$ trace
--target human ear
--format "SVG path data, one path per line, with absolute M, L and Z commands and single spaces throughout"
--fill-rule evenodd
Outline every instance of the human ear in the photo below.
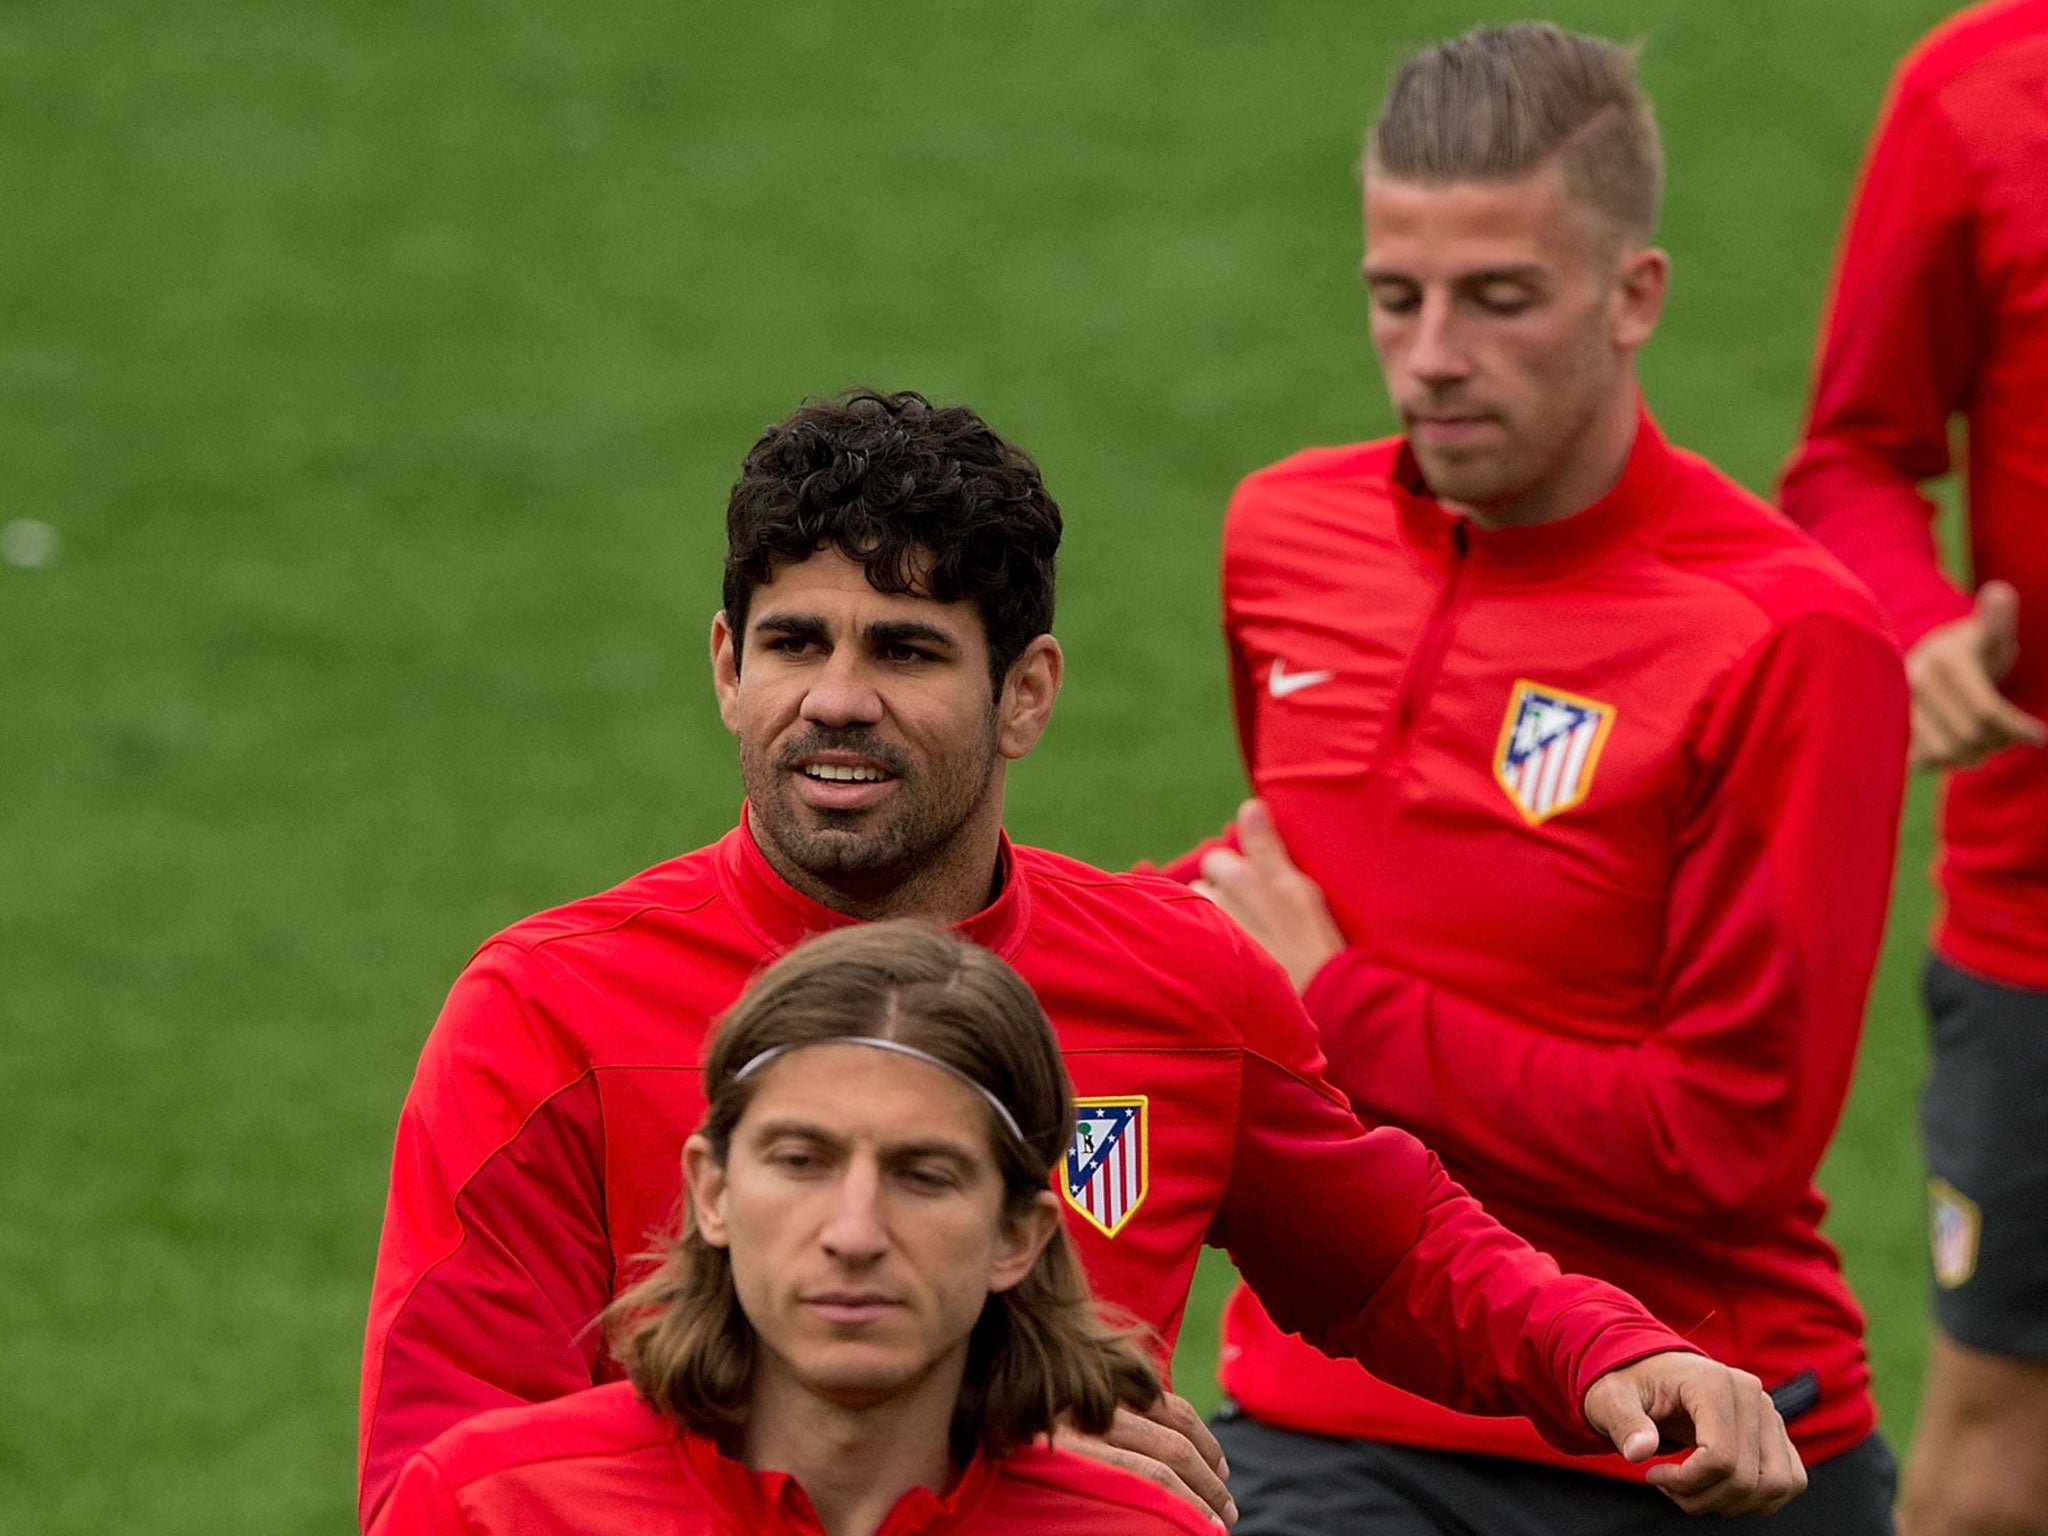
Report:
M 1063 678 L 1064 658 L 1057 641 L 1048 633 L 1035 637 L 1009 669 L 998 704 L 999 727 L 998 748 L 1002 756 L 1013 761 L 1028 754 L 1047 725 Z
M 683 1179 L 693 1221 L 698 1232 L 710 1246 L 721 1249 L 728 1246 L 726 1219 L 723 1204 L 727 1188 L 726 1172 L 717 1159 L 710 1141 L 701 1134 L 693 1134 L 686 1142 L 682 1153 Z
M 1646 343 L 1655 329 L 1668 289 L 1670 259 L 1662 248 L 1648 246 L 1626 249 L 1619 258 L 1614 321 L 1614 342 L 1619 349 L 1632 352 Z
M 737 734 L 737 695 L 739 679 L 739 638 L 732 629 L 725 613 L 723 609 L 713 616 L 710 634 L 710 655 L 714 687 L 722 720 L 729 731 Z
M 1003 1218 L 989 1284 L 990 1293 L 1010 1290 L 1028 1276 L 1048 1243 L 1059 1229 L 1061 1220 L 1058 1198 L 1049 1190 L 1040 1190 L 1028 1207 L 1008 1213 Z

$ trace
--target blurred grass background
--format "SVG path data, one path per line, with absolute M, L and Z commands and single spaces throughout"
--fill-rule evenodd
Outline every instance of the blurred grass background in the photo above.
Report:
M 1355 144 L 1395 55 L 1478 18 L 1437 3 L 766 3 L 744 6 L 275 0 L 13 0 L 0 11 L 0 525 L 28 518 L 57 530 L 55 559 L 0 569 L 0 1526 L 13 1532 L 346 1532 L 351 1526 L 356 1359 L 393 1122 L 418 1045 L 462 959 L 492 929 L 719 834 L 739 800 L 701 657 L 716 596 L 722 498 L 747 443 L 802 396 L 862 380 L 968 401 L 1038 454 L 1070 520 L 1060 623 L 1071 679 L 1052 733 L 1012 782 L 1015 833 L 1113 866 L 1178 849 L 1221 820 L 1240 793 L 1213 613 L 1213 538 L 1233 480 L 1293 448 L 1386 430 L 1356 279 Z M 1930 0 L 1573 2 L 1558 20 L 1648 42 L 1643 65 L 1668 137 L 1673 301 L 1644 373 L 1666 429 L 1762 488 L 1793 435 L 1840 206 L 1892 59 L 1944 9 Z M 1912 1098 L 1922 1049 L 1910 978 L 1927 907 L 1925 786 L 1911 810 L 1892 933 L 1851 1111 L 1826 1170 L 1835 1236 L 1871 1313 L 1880 1397 L 1895 1438 L 1908 1432 L 1923 1334 Z M 1221 1268 L 1207 1269 L 1179 1364 L 1181 1387 L 1206 1402 Z

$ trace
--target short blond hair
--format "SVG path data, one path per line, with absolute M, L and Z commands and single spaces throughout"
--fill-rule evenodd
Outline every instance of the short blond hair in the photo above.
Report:
M 720 1166 L 763 1074 L 741 1070 L 770 1053 L 851 1037 L 875 1037 L 914 1047 L 989 1096 L 1014 1118 L 1016 1130 L 989 1113 L 990 1151 L 1004 1182 L 1006 1211 L 1019 1214 L 1039 1199 L 1063 1156 L 1075 1122 L 1075 1103 L 1052 1029 L 1030 987 L 998 956 L 925 923 L 900 920 L 839 929 L 797 947 L 759 975 L 721 1022 L 703 1073 L 707 1110 L 700 1128 Z M 1131 1327 L 1114 1325 L 1099 1314 L 1071 1239 L 1062 1225 L 1019 1285 L 990 1296 L 970 1338 L 968 1367 L 951 1426 L 950 1453 L 963 1463 L 979 1448 L 1000 1455 L 1066 1422 L 1089 1434 L 1106 1432 L 1120 1402 L 1147 1407 L 1161 1395 L 1160 1375 Z M 756 1363 L 756 1335 L 738 1301 L 728 1253 L 705 1242 L 686 1203 L 679 1237 L 655 1272 L 619 1296 L 603 1316 L 608 1340 L 642 1397 L 654 1407 L 703 1433 L 726 1438 L 744 1426 Z
M 1662 191 L 1662 153 L 1650 103 L 1634 77 L 1636 49 L 1534 20 L 1501 27 L 1481 27 L 1410 54 L 1397 68 L 1367 141 L 1363 173 L 1428 183 L 1519 179 L 1559 156 L 1568 193 L 1635 240 L 1647 243 L 1656 227 Z

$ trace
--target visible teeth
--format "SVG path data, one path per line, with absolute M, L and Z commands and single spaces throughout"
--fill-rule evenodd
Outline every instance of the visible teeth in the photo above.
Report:
M 808 764 L 801 771 L 811 778 L 841 782 L 879 782 L 886 777 L 884 772 L 876 768 L 820 764 Z

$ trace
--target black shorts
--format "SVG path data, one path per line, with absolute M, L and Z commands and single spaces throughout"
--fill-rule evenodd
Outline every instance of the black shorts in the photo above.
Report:
M 1706 1536 L 1755 1530 L 1757 1536 L 1892 1536 L 1896 1467 L 1886 1442 L 1876 1433 L 1844 1453 L 1809 1468 L 1809 1488 L 1774 1515 L 1700 1521 L 1651 1488 L 1594 1474 L 1499 1458 L 1423 1450 L 1380 1442 L 1326 1438 L 1271 1427 L 1226 1409 L 1211 1422 L 1229 1460 L 1231 1490 L 1241 1512 L 1231 1536 L 1588 1536 Z
M 1934 1317 L 1945 1333 L 1966 1346 L 2006 1356 L 2048 1360 L 2048 993 L 2011 988 L 1968 973 L 1930 955 L 1922 979 L 1930 1027 L 1930 1065 L 1921 1100 L 1921 1132 L 1928 1173 L 1928 1212 Z

